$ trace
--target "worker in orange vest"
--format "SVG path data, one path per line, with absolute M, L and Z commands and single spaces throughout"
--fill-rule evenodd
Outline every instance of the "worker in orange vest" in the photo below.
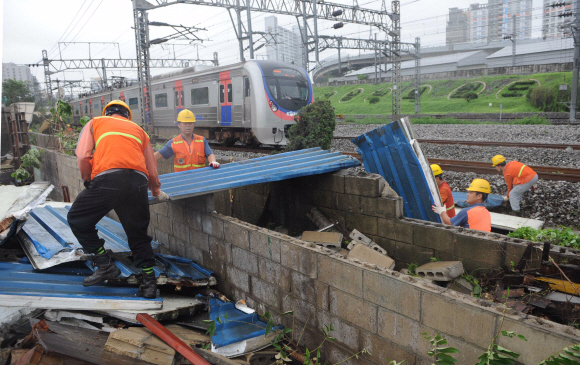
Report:
M 483 204 L 486 200 L 491 191 L 489 182 L 483 179 L 474 179 L 469 187 L 467 188 L 468 192 L 466 202 L 471 206 L 463 209 L 454 217 L 450 219 L 444 206 L 437 206 L 433 205 L 432 208 L 435 213 L 439 214 L 444 224 L 449 225 L 458 226 L 471 229 L 489 232 L 491 231 L 491 216 L 489 212 Z
M 501 155 L 497 155 L 492 158 L 492 164 L 496 169 L 499 172 L 503 173 L 507 188 L 507 194 L 506 198 L 509 199 L 512 210 L 516 216 L 521 216 L 520 205 L 523 194 L 537 183 L 539 177 L 535 171 L 522 163 L 517 161 L 513 161 L 506 163 L 506 158 Z
M 148 298 L 155 298 L 157 294 L 157 285 L 154 271 L 155 259 L 151 244 L 151 238 L 147 233 L 150 217 L 149 208 L 148 187 L 157 201 L 166 201 L 168 197 L 160 188 L 156 163 L 149 137 L 140 126 L 132 122 L 132 114 L 130 109 L 122 100 L 113 100 L 104 107 L 103 116 L 94 118 L 85 125 L 80 134 L 76 150 L 77 162 L 86 189 L 80 192 L 68 213 L 67 220 L 72 231 L 86 253 L 93 254 L 92 259 L 93 265 L 96 269 L 93 274 L 83 280 L 83 286 L 91 286 L 116 277 L 121 273 L 104 248 L 105 240 L 99 237 L 96 225 L 111 209 L 115 211 L 126 233 L 135 266 L 142 269 L 142 280 L 139 290 L 139 295 Z
M 432 170 L 434 176 L 440 193 L 442 203 L 446 210 L 448 217 L 452 218 L 456 215 L 454 201 L 451 189 L 447 183 L 443 178 L 443 172 L 441 168 L 438 164 L 431 164 L 430 166 Z
M 155 152 L 155 158 L 157 161 L 163 158 L 168 158 L 174 155 L 174 171 L 178 172 L 196 169 L 205 167 L 205 159 L 208 158 L 209 166 L 218 169 L 220 165 L 217 161 L 206 139 L 202 136 L 193 133 L 194 125 L 196 121 L 195 116 L 190 110 L 184 109 L 178 114 L 177 121 L 177 125 L 182 133 L 166 143 L 159 151 Z

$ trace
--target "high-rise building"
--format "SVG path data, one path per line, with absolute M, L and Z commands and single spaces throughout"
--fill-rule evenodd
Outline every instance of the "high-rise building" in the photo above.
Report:
M 33 84 L 33 77 L 30 70 L 29 66 L 23 66 L 15 64 L 10 62 L 11 63 L 2 63 L 2 81 L 9 79 L 14 79 L 18 81 L 27 81 Z
M 487 42 L 488 34 L 488 27 L 487 25 L 489 16 L 488 13 L 487 4 L 477 4 L 471 4 L 468 10 L 469 26 L 469 39 L 470 43 L 482 43 Z
M 544 0 L 544 12 L 542 20 L 542 37 L 545 39 L 550 38 L 552 39 L 566 37 L 570 36 L 570 28 L 564 26 L 572 21 L 573 17 L 569 16 L 565 17 L 563 16 L 565 13 L 574 12 L 574 1 L 565 5 L 562 5 L 563 1 Z
M 280 61 L 300 65 L 303 63 L 302 58 L 302 43 L 299 31 L 298 31 L 296 26 L 291 30 L 286 29 L 278 25 L 278 19 L 274 16 L 265 17 L 265 27 L 267 43 L 266 48 L 267 59 Z
M 507 35 L 515 34 L 516 39 L 530 39 L 532 30 L 532 0 L 488 0 L 488 41 L 502 41 Z M 513 15 L 516 15 L 516 29 L 513 29 Z
M 457 8 L 450 8 L 449 10 L 448 21 L 446 27 L 446 45 L 450 46 L 456 44 L 469 42 L 469 21 L 467 12 L 461 9 Z

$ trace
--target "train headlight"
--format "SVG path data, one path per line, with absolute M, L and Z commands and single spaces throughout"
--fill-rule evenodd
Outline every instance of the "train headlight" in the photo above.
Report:
M 270 106 L 270 107 L 273 112 L 277 112 L 278 110 L 278 108 L 276 104 L 272 101 L 271 100 L 269 104 Z

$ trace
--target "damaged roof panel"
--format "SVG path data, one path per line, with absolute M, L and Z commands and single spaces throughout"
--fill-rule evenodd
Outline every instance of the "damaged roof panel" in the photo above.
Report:
M 206 194 L 222 190 L 260 183 L 284 180 L 304 176 L 319 174 L 336 171 L 341 169 L 359 166 L 360 162 L 354 158 L 337 152 L 332 152 L 318 148 L 312 148 L 303 150 L 289 152 L 225 164 L 216 170 L 209 167 L 181 172 L 162 175 L 159 178 L 161 182 L 163 191 L 173 200 L 182 199 L 193 196 Z M 151 194 L 149 200 L 153 200 Z

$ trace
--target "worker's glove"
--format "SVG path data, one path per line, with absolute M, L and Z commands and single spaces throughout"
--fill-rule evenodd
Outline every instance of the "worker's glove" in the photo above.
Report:
M 214 162 L 210 162 L 209 165 L 210 166 L 215 169 L 219 168 L 220 167 L 220 163 L 216 161 Z
M 436 205 L 432 205 L 432 209 L 436 214 L 440 215 L 447 210 L 445 209 L 447 208 L 440 206 Z
M 164 202 L 169 200 L 169 196 L 165 193 L 166 192 L 160 191 L 160 194 L 154 197 L 157 202 Z
M 507 202 L 509 200 L 507 196 L 502 196 L 503 200 L 503 202 Z

